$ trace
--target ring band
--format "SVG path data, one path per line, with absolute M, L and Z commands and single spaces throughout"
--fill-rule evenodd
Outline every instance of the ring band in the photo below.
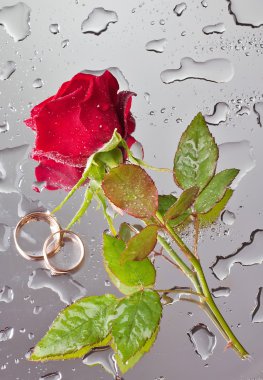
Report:
M 43 255 L 46 266 L 50 269 L 52 274 L 64 274 L 73 271 L 79 267 L 82 262 L 84 258 L 85 252 L 83 243 L 79 236 L 77 234 L 70 230 L 60 230 L 51 234 L 46 240 L 43 247 Z M 64 246 L 63 245 L 63 238 L 65 234 L 67 234 L 71 236 L 72 240 L 75 240 L 78 244 L 80 248 L 79 251 L 80 256 L 76 264 L 72 266 L 67 269 L 61 269 L 50 263 L 49 258 L 53 252 L 54 248 L 51 252 L 47 252 L 47 249 L 49 245 L 54 237 L 54 236 L 59 233 L 60 235 L 60 247 Z M 56 250 L 56 254 L 58 252 L 57 248 Z
M 51 231 L 60 232 L 61 228 L 59 224 L 55 218 L 50 214 L 43 212 L 34 212 L 29 214 L 28 214 L 23 217 L 16 226 L 14 232 L 14 239 L 16 247 L 18 251 L 25 259 L 30 260 L 43 260 L 44 256 L 43 254 L 39 255 L 35 255 L 31 254 L 30 253 L 23 250 L 20 246 L 18 242 L 18 238 L 23 227 L 25 225 L 30 222 L 39 221 L 43 221 L 48 223 L 50 227 Z M 51 256 L 58 252 L 58 248 L 60 247 L 60 241 L 58 241 L 58 245 L 47 255 Z

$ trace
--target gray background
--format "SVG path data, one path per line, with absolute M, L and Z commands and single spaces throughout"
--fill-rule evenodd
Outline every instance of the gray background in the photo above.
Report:
M 259 287 L 263 286 L 262 265 L 246 267 L 237 264 L 224 281 L 217 281 L 209 268 L 215 261 L 217 255 L 225 256 L 236 251 L 255 229 L 263 228 L 262 217 L 262 132 L 253 109 L 253 104 L 262 98 L 263 62 L 262 27 L 238 26 L 228 9 L 229 2 L 222 0 L 207 0 L 208 7 L 203 7 L 200 0 L 186 1 L 187 9 L 180 18 L 173 11 L 176 1 L 165 0 L 128 1 L 114 0 L 87 1 L 63 0 L 51 1 L 27 0 L 27 4 L 31 9 L 31 33 L 24 41 L 16 42 L 0 26 L 0 65 L 11 59 L 18 65 L 16 71 L 8 80 L 0 82 L 0 123 L 7 119 L 11 130 L 0 134 L 0 148 L 4 149 L 33 143 L 34 135 L 22 122 L 29 114 L 31 107 L 56 92 L 60 84 L 84 69 L 93 70 L 118 67 L 128 80 L 130 89 L 139 95 L 134 99 L 132 109 L 137 121 L 136 138 L 143 144 L 146 161 L 157 166 L 171 167 L 175 149 L 182 131 L 197 112 L 212 113 L 215 104 L 224 101 L 231 107 L 227 122 L 210 128 L 219 144 L 248 140 L 256 165 L 240 182 L 227 208 L 236 214 L 236 221 L 230 228 L 221 222 L 201 235 L 200 254 L 210 287 L 229 286 L 232 294 L 227 298 L 219 298 L 217 302 L 226 318 L 253 358 L 242 362 L 231 349 L 224 352 L 225 342 L 205 315 L 194 306 L 186 303 L 177 303 L 165 309 L 158 339 L 152 350 L 125 376 L 125 380 L 134 379 L 154 380 L 162 376 L 167 380 L 200 378 L 221 380 L 262 379 L 263 323 L 251 323 L 251 314 L 254 308 Z M 0 290 L 5 284 L 13 289 L 15 299 L 9 303 L 0 302 L 0 331 L 9 326 L 14 328 L 14 338 L 0 344 L 0 378 L 6 380 L 36 380 L 48 373 L 60 371 L 64 380 L 111 379 L 100 367 L 88 368 L 80 360 L 74 361 L 37 364 L 27 362 L 24 355 L 42 336 L 59 311 L 65 306 L 56 293 L 44 286 L 50 286 L 50 279 L 39 279 L 45 272 L 39 272 L 40 264 L 25 261 L 16 252 L 11 234 L 13 228 L 22 214 L 36 208 L 38 199 L 50 210 L 64 197 L 63 191 L 35 193 L 32 189 L 34 162 L 28 158 L 29 147 L 25 147 L 11 151 L 0 151 L 0 162 L 7 174 L 6 179 L 0 179 L 0 220 L 1 224 Z M 89 257 L 82 269 L 72 277 L 84 287 L 76 292 L 91 294 L 118 293 L 113 286 L 105 286 L 106 275 L 101 258 L 101 233 L 106 227 L 103 217 L 93 207 L 76 228 L 85 242 Z M 229 83 L 221 84 L 192 79 L 167 85 L 160 81 L 160 72 L 169 68 L 178 68 L 183 57 L 190 57 L 198 61 L 216 58 L 227 58 L 234 64 L 235 76 Z M 199 322 L 205 323 L 217 337 L 217 344 L 211 357 L 205 362 L 196 354 L 186 332 Z M 81 33 L 81 23 L 98 5 L 117 12 L 119 20 L 99 36 Z M 158 260 L 158 288 L 189 285 L 187 280 L 177 271 Z M 176 191 L 170 174 L 153 174 L 160 192 Z M 145 45 L 149 40 L 167 38 L 167 46 L 163 54 L 145 51 Z M 83 190 L 74 199 L 58 216 L 64 226 L 80 202 Z M 202 27 L 224 21 L 226 28 L 225 34 L 203 35 Z M 262 15 L 260 1 L 239 0 L 247 9 Z M 62 285 L 62 297 L 70 298 L 73 280 L 67 277 Z M 226 160 L 231 166 L 241 160 L 236 150 L 230 146 Z M 38 291 L 28 287 L 29 276 L 37 269 L 33 276 L 38 276 Z M 251 111 L 249 115 L 236 115 L 239 105 L 247 105 Z M 60 24 L 60 34 L 50 34 L 49 26 L 52 22 Z M 251 244 L 249 254 L 259 255 L 263 246 Z M 40 77 L 44 83 L 43 88 L 33 89 L 33 81 Z M 0 6 L 13 5 L 14 1 L 0 0 Z M 37 316 L 33 312 L 35 305 L 44 309 Z M 69 39 L 68 47 L 62 48 L 61 41 Z M 145 99 L 144 92 L 150 93 L 150 105 Z M 252 160 L 243 157 L 250 168 Z M 39 247 L 45 236 L 39 236 Z

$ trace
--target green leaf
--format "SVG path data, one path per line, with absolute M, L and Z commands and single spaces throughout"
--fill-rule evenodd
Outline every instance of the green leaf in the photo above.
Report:
M 204 190 L 200 194 L 195 203 L 195 211 L 198 213 L 206 213 L 212 209 L 215 205 L 217 203 L 222 199 L 228 187 L 239 173 L 239 169 L 227 169 L 215 175 Z
M 125 264 L 128 261 L 140 261 L 145 259 L 153 250 L 157 242 L 158 226 L 153 225 L 149 225 L 129 240 L 125 249 L 121 255 L 121 264 Z
M 208 212 L 203 214 L 199 214 L 198 216 L 199 222 L 201 228 L 205 228 L 207 227 L 216 221 L 219 217 L 222 211 L 223 211 L 232 195 L 234 191 L 232 189 L 228 188 L 225 193 L 224 197 Z
M 218 158 L 218 148 L 213 137 L 210 132 L 207 126 L 204 118 L 201 113 L 198 113 L 181 137 L 174 160 L 174 181 L 183 189 L 187 189 L 190 187 L 197 186 L 201 190 L 203 189 L 213 176 L 215 171 Z
M 167 221 L 171 219 L 175 219 L 179 217 L 183 214 L 192 206 L 195 201 L 199 191 L 199 188 L 194 186 L 184 191 L 179 198 L 168 210 L 165 214 L 164 216 L 164 220 Z
M 193 210 L 189 209 L 188 210 L 176 218 L 168 221 L 168 224 L 172 227 L 174 228 L 179 226 L 183 223 L 187 221 L 188 218 L 190 224 L 191 219 L 190 218 L 190 217 L 192 213 L 192 211 Z
M 162 307 L 158 293 L 152 290 L 143 290 L 121 300 L 117 308 L 117 316 L 114 320 L 112 326 L 112 335 L 113 339 L 112 346 L 117 353 L 122 362 L 125 363 L 139 352 L 140 352 L 147 342 L 151 339 L 159 325 L 162 314 Z
M 117 166 L 123 162 L 123 155 L 121 150 L 118 147 L 108 152 L 102 152 L 98 153 L 96 157 L 96 161 L 104 163 L 107 167 L 112 168 L 116 167 Z
M 137 232 L 132 229 L 129 223 L 124 222 L 120 224 L 119 230 L 118 237 L 126 243 L 134 236 Z
M 122 293 L 126 294 L 130 294 L 135 292 L 143 288 L 148 287 L 152 287 L 155 282 L 156 273 L 153 265 L 148 258 L 147 258 L 142 261 L 130 261 L 121 266 L 120 259 L 121 255 L 125 249 L 126 245 L 123 241 L 110 235 L 104 234 L 103 237 L 103 248 L 104 262 L 105 268 L 111 279 L 116 286 Z
M 69 359 L 81 357 L 93 347 L 104 344 L 108 339 L 111 328 L 111 322 L 115 315 L 115 311 L 118 301 L 113 295 L 104 295 L 102 296 L 93 296 L 81 299 L 68 307 L 61 312 L 55 320 L 46 334 L 35 347 L 30 359 L 34 361 L 41 361 L 52 360 Z
M 127 213 L 133 216 L 144 219 L 145 218 L 149 218 L 155 214 L 158 208 L 158 193 L 155 185 L 152 179 L 145 171 L 145 170 L 138 166 L 129 164 L 122 164 L 117 167 L 112 169 L 109 173 L 105 175 L 102 185 L 103 190 L 108 199 L 116 206 Z
M 158 198 L 158 212 L 162 215 L 160 216 L 164 216 L 164 215 L 171 206 L 176 202 L 177 198 L 171 194 L 169 195 L 159 195 Z
M 125 362 L 124 363 L 120 356 L 116 352 L 115 357 L 115 358 L 118 364 L 120 371 L 124 374 L 130 369 L 141 359 L 143 355 L 149 351 L 155 342 L 156 339 L 159 331 L 159 325 L 151 337 L 151 338 L 147 340 L 145 344 L 135 355 Z

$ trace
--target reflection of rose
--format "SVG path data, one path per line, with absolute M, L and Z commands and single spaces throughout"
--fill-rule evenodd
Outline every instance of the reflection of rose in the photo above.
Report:
M 26 125 L 36 131 L 35 147 L 31 156 L 40 163 L 35 172 L 37 181 L 46 181 L 46 188 L 52 190 L 60 188 L 68 190 L 80 179 L 86 164 L 87 158 L 110 140 L 115 129 L 119 132 L 126 141 L 130 147 L 135 140 L 131 135 L 135 128 L 135 121 L 130 111 L 133 93 L 124 90 L 118 93 L 119 87 L 117 80 L 108 70 L 102 76 L 96 76 L 89 74 L 80 73 L 61 86 L 56 95 L 52 96 L 33 108 L 29 119 L 25 120 Z

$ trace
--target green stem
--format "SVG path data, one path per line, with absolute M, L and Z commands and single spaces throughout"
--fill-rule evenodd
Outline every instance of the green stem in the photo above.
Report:
M 224 331 L 228 338 L 228 343 L 231 343 L 232 346 L 240 356 L 240 357 L 244 359 L 250 355 L 248 353 L 238 340 L 225 320 L 214 301 L 210 291 L 202 268 L 199 260 L 196 258 L 183 241 L 173 230 L 173 229 L 166 225 L 165 227 L 170 236 L 171 236 L 178 246 L 190 261 L 195 271 L 197 276 L 198 282 L 201 286 L 202 292 L 206 298 L 206 303 L 209 307 L 212 312 L 220 325 Z
M 176 264 L 181 270 L 189 279 L 193 284 L 196 290 L 199 294 L 202 294 L 202 289 L 199 283 L 196 273 L 191 270 L 180 257 L 173 249 L 170 245 L 164 238 L 159 235 L 158 234 L 157 240 L 158 238 L 158 241 L 166 251 Z

